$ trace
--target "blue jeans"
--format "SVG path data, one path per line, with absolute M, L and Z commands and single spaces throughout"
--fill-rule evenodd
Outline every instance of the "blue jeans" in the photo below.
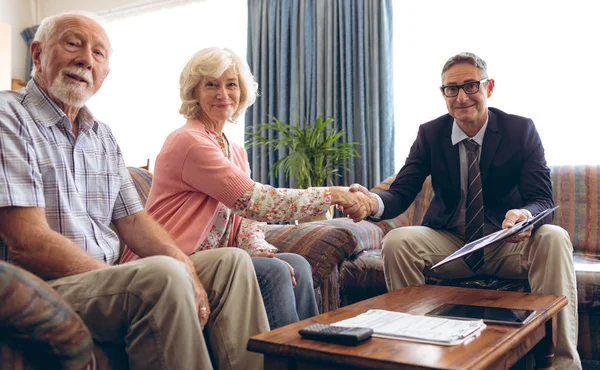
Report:
M 273 258 L 263 257 L 252 257 L 261 293 L 267 314 L 270 328 L 273 329 L 317 315 L 318 311 L 314 291 L 311 266 L 302 256 L 291 253 L 277 253 L 276 257 L 290 264 L 294 270 L 296 282 L 296 287 L 292 286 L 290 271 L 284 263 Z

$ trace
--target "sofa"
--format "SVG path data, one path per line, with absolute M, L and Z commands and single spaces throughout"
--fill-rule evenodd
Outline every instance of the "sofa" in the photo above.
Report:
M 60 368 L 126 368 L 123 350 L 94 346 L 89 333 L 77 316 L 60 297 L 44 282 L 23 270 L 0 261 L 0 369 Z M 420 224 L 432 196 L 431 184 L 427 179 L 422 190 L 408 210 L 394 219 L 377 222 L 362 221 L 357 224 L 345 218 L 291 225 L 269 225 L 266 236 L 268 241 L 283 251 L 301 254 L 311 263 L 320 312 L 326 312 L 386 292 L 381 259 L 381 242 L 386 233 L 397 227 Z M 551 174 L 555 203 L 561 206 L 556 212 L 553 222 L 569 231 L 574 247 L 574 258 L 578 290 L 579 330 L 578 349 L 583 360 L 598 360 L 600 345 L 600 223 L 598 216 L 600 205 L 600 166 L 582 166 L 551 167 Z M 487 289 L 528 290 L 526 281 L 499 280 L 489 277 L 457 281 L 427 280 L 431 284 L 456 284 Z M 130 167 L 129 170 L 141 200 L 145 204 L 153 176 L 145 169 Z M 375 187 L 372 191 L 386 190 L 393 180 L 394 175 Z M 36 353 L 35 357 L 27 356 L 32 350 Z
M 407 211 L 394 219 L 377 222 L 363 221 L 354 224 L 350 219 L 342 218 L 291 225 L 268 225 L 266 235 L 267 240 L 284 252 L 298 253 L 306 258 L 313 268 L 313 276 L 320 312 L 327 312 L 386 292 L 381 256 L 381 242 L 386 233 L 395 228 L 410 225 L 419 225 L 433 195 L 430 180 L 426 179 L 422 190 Z M 578 348 L 582 359 L 600 360 L 600 222 L 598 215 L 600 208 L 600 166 L 551 166 L 551 176 L 555 203 L 561 207 L 555 211 L 554 223 L 568 231 L 573 243 L 575 267 L 578 289 L 579 326 L 579 341 Z M 457 281 L 428 279 L 426 283 L 458 285 L 488 289 L 528 290 L 527 280 L 501 280 L 489 277 Z M 129 169 L 141 199 L 145 203 L 153 176 L 146 170 L 133 167 Z M 375 192 L 387 189 L 396 176 L 391 176 L 371 190 Z
M 324 312 L 363 300 L 386 292 L 381 255 L 381 242 L 386 233 L 395 228 L 410 225 L 419 225 L 433 195 L 429 177 L 419 194 L 407 211 L 394 219 L 377 222 L 362 221 L 356 224 L 346 219 L 335 219 L 298 226 L 270 226 L 267 235 L 268 241 L 285 251 L 292 251 L 304 255 L 315 268 L 315 283 L 320 302 L 320 309 Z M 568 231 L 574 247 L 574 259 L 578 291 L 579 329 L 578 349 L 582 359 L 600 360 L 600 220 L 598 216 L 600 208 L 600 166 L 583 165 L 579 166 L 551 166 L 554 202 L 561 207 L 556 210 L 553 222 Z M 529 290 L 527 280 L 502 280 L 488 277 L 461 281 L 427 279 L 427 284 L 445 284 L 488 289 Z M 371 190 L 375 192 L 388 189 L 396 176 L 391 176 Z M 338 256 L 344 256 L 336 262 Z

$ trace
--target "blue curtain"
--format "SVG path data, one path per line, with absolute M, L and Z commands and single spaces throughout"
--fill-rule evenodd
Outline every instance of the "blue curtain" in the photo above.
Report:
M 33 65 L 32 59 L 30 51 L 31 44 L 34 38 L 36 32 L 38 28 L 38 26 L 37 25 L 24 29 L 21 33 L 21 35 L 27 45 L 27 67 L 26 71 L 28 72 L 27 76 L 29 77 L 30 76 Z
M 394 138 L 392 48 L 392 0 L 248 0 L 248 62 L 258 82 L 261 94 L 246 116 L 246 129 L 255 132 L 258 124 L 270 121 L 271 115 L 286 123 L 309 124 L 320 114 L 326 117 L 333 117 L 336 128 L 345 131 L 344 142 L 359 142 L 357 149 L 360 155 L 349 163 L 350 172 L 334 181 L 339 184 L 361 183 L 369 188 L 394 173 Z M 268 152 L 262 147 L 251 147 L 248 152 L 253 178 L 257 181 L 279 187 L 290 187 L 283 174 L 267 176 L 269 169 L 286 152 Z

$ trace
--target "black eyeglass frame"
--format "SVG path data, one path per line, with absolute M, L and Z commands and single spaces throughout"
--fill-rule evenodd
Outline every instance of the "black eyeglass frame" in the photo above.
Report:
M 463 89 L 464 93 L 468 95 L 472 95 L 478 93 L 480 90 L 480 86 L 481 84 L 489 81 L 489 78 L 486 78 L 479 81 L 472 81 L 465 83 L 461 85 L 441 85 L 440 89 L 445 97 L 455 97 L 459 95 L 460 89 Z M 477 90 L 473 92 L 469 92 L 464 89 L 464 87 L 472 84 L 476 84 L 477 88 Z M 447 95 L 445 89 L 450 87 L 458 89 L 455 91 L 457 91 L 455 95 Z

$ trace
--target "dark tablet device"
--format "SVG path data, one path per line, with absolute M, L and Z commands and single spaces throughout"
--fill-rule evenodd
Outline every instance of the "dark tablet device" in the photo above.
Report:
M 456 304 L 444 304 L 425 314 L 429 316 L 437 316 L 456 319 L 481 319 L 485 322 L 490 323 L 496 323 L 516 325 L 522 325 L 528 322 L 534 315 L 534 310 L 504 308 L 480 306 Z

